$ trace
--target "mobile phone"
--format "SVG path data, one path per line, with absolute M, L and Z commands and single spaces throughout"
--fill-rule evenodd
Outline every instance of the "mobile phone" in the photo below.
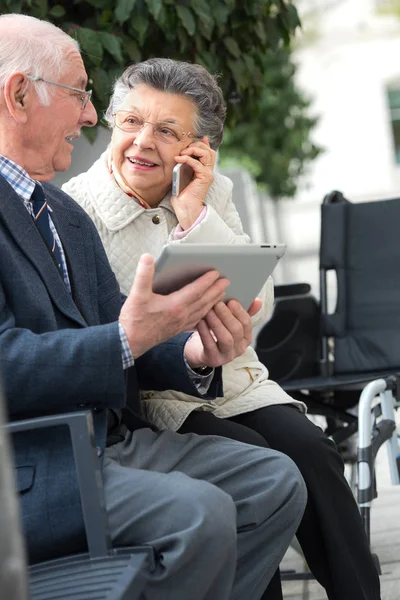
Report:
M 188 164 L 184 163 L 180 163 L 175 166 L 173 170 L 172 185 L 172 196 L 179 196 L 180 194 L 187 186 L 192 180 L 194 175 L 194 170 Z

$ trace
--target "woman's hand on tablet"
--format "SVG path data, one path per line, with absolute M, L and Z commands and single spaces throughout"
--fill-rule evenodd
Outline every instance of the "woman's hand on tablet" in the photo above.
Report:
M 250 317 L 257 313 L 261 306 L 261 301 L 257 298 L 247 312 L 237 300 L 231 300 L 226 304 L 219 301 L 208 314 L 197 324 L 197 332 L 188 341 L 185 346 L 185 357 L 189 365 L 193 368 L 204 366 L 216 367 L 224 365 L 243 353 L 252 341 L 252 327 Z
M 262 301 L 260 298 L 256 298 L 253 302 L 248 311 L 249 316 L 252 317 L 260 311 L 262 307 Z

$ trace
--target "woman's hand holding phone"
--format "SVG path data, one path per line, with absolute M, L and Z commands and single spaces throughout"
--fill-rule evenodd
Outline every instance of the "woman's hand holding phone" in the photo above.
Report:
M 202 141 L 198 141 L 194 142 L 185 148 L 175 159 L 178 164 L 186 164 L 192 168 L 193 172 L 193 178 L 183 190 L 176 196 L 172 196 L 171 203 L 182 229 L 186 229 L 190 228 L 199 216 L 204 207 L 204 200 L 214 178 L 213 172 L 216 159 L 216 152 L 211 149 L 207 137 L 204 137 Z

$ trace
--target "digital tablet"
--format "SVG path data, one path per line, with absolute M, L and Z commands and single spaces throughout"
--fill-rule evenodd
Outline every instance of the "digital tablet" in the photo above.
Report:
M 153 287 L 153 292 L 161 294 L 168 294 L 177 290 L 209 271 L 214 269 L 231 282 L 226 291 L 224 302 L 234 298 L 238 300 L 247 310 L 259 293 L 287 248 L 284 244 L 256 244 L 236 245 L 214 244 L 171 244 L 165 246 L 156 262 L 156 272 Z

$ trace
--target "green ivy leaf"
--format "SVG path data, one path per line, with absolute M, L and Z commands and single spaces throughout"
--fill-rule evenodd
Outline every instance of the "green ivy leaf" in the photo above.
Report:
M 292 4 L 286 6 L 280 11 L 279 16 L 281 21 L 286 31 L 291 32 L 295 30 L 298 26 L 302 26 L 296 9 Z
M 213 71 L 213 58 L 209 51 L 204 51 L 202 52 L 198 52 L 196 55 L 196 62 L 197 62 L 203 66 L 209 71 Z
M 228 59 L 227 62 L 230 69 L 232 73 L 234 79 L 239 89 L 244 89 L 247 84 L 247 80 L 245 66 L 241 61 Z
M 288 46 L 290 42 L 290 32 L 287 27 L 287 23 L 284 23 L 285 17 L 283 17 L 281 13 L 279 16 L 278 14 L 278 20 L 282 25 L 280 29 L 280 35 L 285 45 Z
M 171 11 L 167 10 L 166 6 L 162 5 L 160 10 L 155 20 L 158 26 L 165 32 L 169 27 L 169 25 L 170 19 L 169 19 Z
M 218 25 L 224 26 L 227 23 L 230 12 L 229 7 L 225 3 L 214 1 L 212 4 L 212 12 Z
M 114 35 L 110 33 L 106 32 L 100 32 L 101 42 L 103 46 L 116 61 L 121 65 L 124 61 L 122 54 L 121 39 Z
M 196 23 L 192 11 L 188 8 L 184 6 L 180 5 L 176 5 L 176 11 L 181 22 L 184 27 L 189 35 L 192 36 L 195 34 L 196 28 Z
M 231 37 L 225 37 L 223 41 L 230 54 L 236 58 L 238 58 L 241 56 L 241 52 L 239 47 L 235 39 Z
M 267 40 L 269 45 L 272 50 L 276 50 L 280 43 L 281 37 L 281 33 L 276 20 L 277 19 L 269 18 L 266 23 L 266 32 Z
M 22 8 L 23 2 L 22 0 L 10 0 L 5 2 L 6 6 L 9 10 L 6 12 L 14 13 L 18 13 L 22 12 Z M 0 8 L 1 13 L 4 9 L 1 8 L 1 5 Z
M 201 52 L 204 51 L 206 45 L 205 42 L 204 38 L 197 36 L 196 36 L 194 40 L 195 46 L 196 46 L 196 50 L 197 52 Z
M 64 16 L 65 16 L 66 12 L 64 7 L 60 5 L 54 5 L 48 12 L 48 14 L 56 18 L 60 18 Z
M 44 19 L 46 16 L 48 12 L 48 4 L 47 0 L 35 0 L 34 4 L 32 7 L 32 13 L 31 11 L 32 16 L 36 16 L 36 17 Z M 38 10 L 34 10 L 35 7 Z
M 162 8 L 162 0 L 146 0 L 147 7 L 149 12 L 154 18 L 157 22 L 157 20 Z
M 100 26 L 104 26 L 110 23 L 111 23 L 113 16 L 113 11 L 108 8 L 104 8 L 100 16 L 99 22 Z
M 186 52 L 189 40 L 188 36 L 185 30 L 181 28 L 180 28 L 177 33 L 178 37 L 180 43 L 179 48 L 180 53 L 184 53 Z
M 302 28 L 302 24 L 298 14 L 297 10 L 294 5 L 290 4 L 287 7 L 289 15 L 289 19 L 290 27 L 293 31 L 294 30 L 298 27 Z
M 243 59 L 247 69 L 249 73 L 251 73 L 257 69 L 254 58 L 251 55 L 247 54 L 243 54 Z
M 103 68 L 99 67 L 91 70 L 91 78 L 93 82 L 93 87 L 96 94 L 102 101 L 107 101 L 110 91 L 111 86 L 111 82 L 108 74 Z
M 99 35 L 94 31 L 85 27 L 77 27 L 75 30 L 76 36 L 81 47 L 84 52 L 89 55 L 90 58 L 97 62 L 101 61 L 103 57 L 103 47 L 101 43 Z
M 267 40 L 267 36 L 264 24 L 260 21 L 258 21 L 255 26 L 254 29 L 255 32 L 260 41 L 264 44 L 266 44 Z
M 120 66 L 110 69 L 108 72 L 109 79 L 112 85 L 113 85 L 116 80 L 117 79 L 121 76 L 124 70 L 125 70 L 123 66 Z M 108 97 L 107 100 L 108 102 Z
M 133 31 L 137 34 L 137 40 L 140 46 L 142 46 L 146 38 L 148 29 L 148 18 L 141 14 L 137 14 L 132 21 L 131 27 Z
M 83 51 L 88 54 L 88 56 L 96 62 L 100 62 L 103 56 L 103 47 L 97 33 L 91 29 L 82 27 L 80 27 L 75 29 L 76 35 L 79 43 Z
M 141 59 L 141 54 L 139 48 L 137 44 L 134 40 L 130 39 L 126 40 L 124 40 L 124 48 L 130 60 L 134 63 L 139 62 Z
M 199 21 L 199 30 L 202 35 L 209 41 L 211 41 L 213 37 L 214 27 L 214 22 L 211 20 L 204 20 L 206 19 Z
M 115 9 L 114 14 L 117 22 L 121 24 L 126 22 L 131 15 L 136 4 L 136 0 L 117 0 Z
M 214 28 L 215 24 L 215 21 L 209 6 L 205 4 L 204 0 L 191 0 L 191 8 L 194 12 L 198 18 L 197 21 L 199 30 L 202 34 L 207 40 L 211 41 Z

